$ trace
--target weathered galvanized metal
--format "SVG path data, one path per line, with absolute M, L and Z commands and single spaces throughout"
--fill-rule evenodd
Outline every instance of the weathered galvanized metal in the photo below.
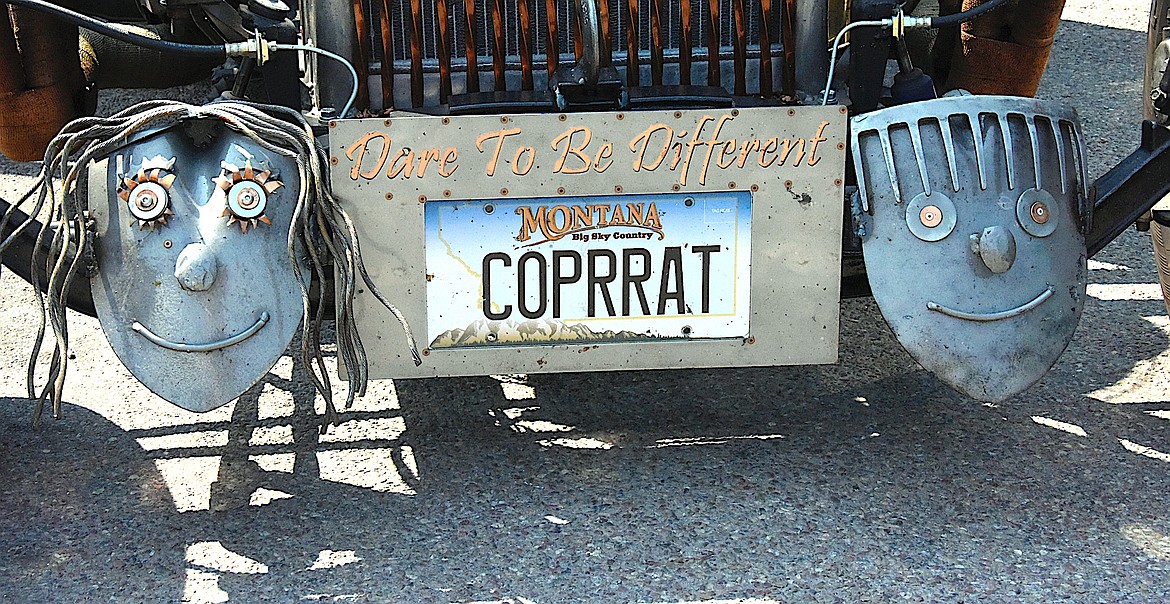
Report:
M 402 377 L 818 363 L 834 362 L 837 354 L 845 127 L 845 112 L 836 106 L 732 110 L 491 116 L 458 118 L 418 117 L 336 121 L 330 128 L 333 190 L 358 227 L 367 266 L 382 291 L 402 293 L 400 309 L 430 345 L 417 369 L 396 338 L 380 335 L 398 330 L 361 291 L 353 306 L 369 352 L 371 377 Z M 699 294 L 694 269 L 710 276 L 708 296 Z M 590 274 L 590 259 L 604 256 L 618 261 Z M 685 281 L 688 295 L 675 294 L 675 286 Z M 564 297 L 555 301 L 553 290 L 563 284 Z M 573 269 L 574 245 L 583 270 Z M 637 331 L 615 325 L 640 321 Z M 686 268 L 687 276 L 662 275 Z
M 964 96 L 888 108 L 852 119 L 853 151 L 862 199 L 870 214 L 862 244 L 873 295 L 898 340 L 921 365 L 958 390 L 980 401 L 1000 402 L 1024 390 L 1047 372 L 1072 338 L 1081 314 L 1086 288 L 1085 226 L 1088 217 L 1083 141 L 1076 113 L 1056 104 L 1013 97 Z
M 198 147 L 181 128 L 168 129 L 134 143 L 91 167 L 88 203 L 93 216 L 99 272 L 90 283 L 99 321 L 114 351 L 134 376 L 159 396 L 189 411 L 207 411 L 231 401 L 263 377 L 287 348 L 301 319 L 303 309 L 298 282 L 288 256 L 289 232 L 298 189 L 296 164 L 289 158 L 265 152 L 248 139 L 228 131 Z

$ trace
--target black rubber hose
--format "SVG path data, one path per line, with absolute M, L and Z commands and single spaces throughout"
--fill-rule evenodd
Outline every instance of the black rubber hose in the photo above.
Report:
M 26 282 L 33 283 L 32 269 L 36 248 L 37 235 L 42 223 L 34 222 L 6 249 L 2 259 L 2 264 Z M 96 314 L 88 279 L 73 279 L 69 290 L 66 295 L 66 305 L 71 309 L 92 317 Z M 10 220 L 0 231 L 0 240 L 9 237 L 19 225 L 28 219 L 28 215 L 19 209 L 12 209 Z M 10 210 L 10 203 L 0 198 L 0 217 Z M 42 248 L 39 256 L 44 259 L 48 254 L 47 245 Z M 38 285 L 44 291 L 47 287 L 47 279 Z
M 989 0 L 989 1 L 967 11 L 956 13 L 950 15 L 937 17 L 931 19 L 931 28 L 939 28 L 962 24 L 993 10 L 1000 7 L 1011 0 Z
M 226 59 L 226 49 L 220 45 L 203 45 L 174 42 L 148 37 L 128 31 L 109 23 L 42 0 L 4 0 L 3 4 L 18 6 L 49 13 L 67 22 L 102 34 L 114 39 L 152 50 L 211 58 Z

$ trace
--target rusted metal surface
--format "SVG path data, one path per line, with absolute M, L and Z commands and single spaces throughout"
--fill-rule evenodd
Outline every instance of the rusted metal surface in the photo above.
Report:
M 422 47 L 423 37 L 421 0 L 411 0 L 411 35 L 410 39 L 411 61 L 411 98 L 413 107 L 419 107 L 423 105 L 423 80 Z
M 450 50 L 451 44 L 447 0 L 436 0 L 436 6 L 438 17 L 438 30 L 439 38 L 438 45 L 440 84 L 440 103 L 446 103 L 451 94 L 451 61 Z
M 747 32 L 744 0 L 734 0 L 733 4 L 734 22 L 736 34 L 733 41 L 734 57 L 734 93 L 741 96 L 746 94 L 746 56 Z
M 394 108 L 394 103 L 393 48 L 394 34 L 390 18 L 389 7 L 391 0 L 382 0 L 382 9 L 379 15 L 379 22 L 381 35 L 382 55 L 382 63 L 380 80 L 382 96 L 382 107 L 389 110 Z
M 680 42 L 679 54 L 680 84 L 686 86 L 691 84 L 691 74 L 692 52 L 693 39 L 691 25 L 691 5 L 689 1 L 685 1 L 680 3 L 679 7 L 680 11 Z
M 478 53 L 476 47 L 475 16 L 475 0 L 464 0 L 465 22 L 464 20 L 465 36 L 466 78 L 466 90 L 470 93 L 479 92 Z
M 627 0 L 626 4 L 627 44 L 627 86 L 635 87 L 640 85 L 640 72 L 638 52 L 638 31 L 637 27 L 639 16 L 638 0 Z
M 770 50 L 771 46 L 771 29 L 773 22 L 772 4 L 771 0 L 760 0 L 761 24 L 759 28 L 760 60 L 760 68 L 759 91 L 760 95 L 766 98 L 771 97 L 773 89 L 772 74 L 772 63 Z
M 708 62 L 708 86 L 721 86 L 720 64 L 718 59 L 720 46 L 718 33 L 720 25 L 719 12 L 719 0 L 708 0 L 708 21 L 707 40 Z
M 661 15 L 662 9 L 661 0 L 650 0 L 651 51 L 651 77 L 653 85 L 662 85 L 663 81 L 663 41 L 662 20 Z
M 601 43 L 600 66 L 604 67 L 612 65 L 612 58 L 613 42 L 611 36 L 611 27 L 609 9 L 609 5 L 607 0 L 601 0 L 598 4 L 599 15 L 601 28 Z
M 358 108 L 366 108 L 370 106 L 368 85 L 370 61 L 372 57 L 370 36 L 365 13 L 365 3 L 361 0 L 353 0 L 353 5 L 358 59 L 354 66 L 358 73 L 358 87 L 356 103 Z
M 506 60 L 507 52 L 504 31 L 504 11 L 503 0 L 494 0 L 489 4 L 491 8 L 492 42 L 493 51 L 492 55 L 495 91 L 501 91 L 506 90 Z
M 530 0 L 518 0 L 518 8 L 520 24 L 519 53 L 521 68 L 521 90 L 533 90 L 533 62 L 531 21 L 529 4 Z

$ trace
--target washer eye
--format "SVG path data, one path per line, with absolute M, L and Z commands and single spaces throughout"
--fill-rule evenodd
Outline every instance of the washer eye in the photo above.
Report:
M 1018 221 L 1022 229 L 1029 234 L 1036 237 L 1046 237 L 1052 234 L 1056 229 L 1058 220 L 1054 210 L 1057 206 L 1055 198 L 1046 191 L 1038 189 L 1031 189 L 1024 192 L 1018 200 L 1016 211 Z
M 118 197 L 128 204 L 128 209 L 139 225 L 140 230 L 149 227 L 153 229 L 156 225 L 168 225 L 168 217 L 176 215 L 170 208 L 170 190 L 177 176 L 170 171 L 175 160 L 164 160 L 160 157 L 145 162 L 136 174 L 122 177 L 117 186 Z
M 936 242 L 944 239 L 951 234 L 957 224 L 957 212 L 953 202 L 946 195 L 936 192 L 930 195 L 923 193 L 918 195 L 907 205 L 905 219 L 910 232 L 920 240 L 928 242 Z
M 260 223 L 271 225 L 271 220 L 264 214 L 270 195 L 283 186 L 282 182 L 274 178 L 270 170 L 256 171 L 248 160 L 242 168 L 224 162 L 222 172 L 215 180 L 217 188 L 216 196 L 221 197 L 225 207 L 222 216 L 228 218 L 227 225 L 238 223 L 243 234 L 247 233 L 249 227 L 256 228 Z

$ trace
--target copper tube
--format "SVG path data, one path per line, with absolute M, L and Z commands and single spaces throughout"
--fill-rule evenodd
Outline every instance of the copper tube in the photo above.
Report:
M 797 11 L 796 6 L 797 0 L 784 0 L 781 31 L 784 57 L 782 89 L 782 96 L 789 101 L 796 101 L 796 65 L 797 61 L 795 36 Z
M 720 25 L 719 12 L 719 0 L 708 0 L 709 11 L 708 16 L 707 49 L 708 47 L 708 86 L 721 86 L 721 80 L 719 58 L 719 29 Z
M 394 106 L 393 42 L 393 34 L 390 16 L 391 0 L 382 0 L 379 21 L 381 34 L 382 50 L 381 74 L 382 105 L 384 110 L 392 110 Z
M 746 59 L 747 27 L 744 0 L 734 0 L 733 4 L 734 22 L 736 34 L 733 38 L 734 62 L 734 94 L 741 96 L 746 95 Z
M 492 56 L 494 76 L 495 80 L 494 85 L 496 91 L 506 91 L 506 42 L 504 36 L 504 11 L 503 0 L 493 0 L 489 5 L 490 9 L 493 33 L 492 42 L 493 49 Z
M 518 47 L 521 69 L 521 90 L 530 90 L 534 89 L 533 78 L 532 36 L 529 10 L 529 0 L 518 0 L 518 9 L 520 25 L 520 35 Z
M 477 59 L 478 55 L 476 44 L 475 19 L 475 0 L 464 0 L 465 16 L 464 25 L 465 29 L 466 75 L 466 92 L 471 93 L 479 92 L 480 88 Z
M 627 42 L 628 51 L 627 66 L 627 86 L 635 87 L 640 85 L 640 72 L 638 50 L 638 0 L 628 0 L 626 4 Z
M 692 47 L 693 43 L 691 25 L 691 6 L 689 0 L 682 0 L 679 5 L 680 13 L 680 43 L 679 56 L 680 84 L 686 86 L 691 84 Z
M 410 41 L 411 63 L 411 95 L 413 107 L 420 107 L 424 104 L 423 85 L 422 50 L 422 19 L 421 0 L 411 0 L 411 32 Z
M 661 0 L 650 0 L 651 40 L 651 77 L 653 85 L 662 85 L 663 81 L 663 47 L 661 13 Z
M 368 84 L 370 59 L 372 54 L 370 35 L 365 13 L 365 3 L 361 0 L 352 0 L 355 24 L 356 49 L 357 59 L 354 66 L 358 74 L 358 92 L 356 102 L 358 108 L 366 108 L 370 107 Z
M 546 21 L 547 25 L 545 42 L 546 46 L 546 54 L 548 74 L 551 79 L 559 65 L 559 44 L 558 35 L 557 4 L 556 0 L 545 0 L 546 14 Z
M 760 37 L 760 72 L 759 91 L 760 95 L 766 98 L 771 97 L 773 91 L 771 49 L 771 29 L 773 22 L 771 0 L 760 0 L 761 14 Z
M 436 5 L 437 9 L 438 29 L 439 38 L 438 47 L 440 86 L 440 104 L 446 104 L 451 94 L 451 63 L 450 48 L 451 44 L 448 17 L 447 0 L 437 0 Z

